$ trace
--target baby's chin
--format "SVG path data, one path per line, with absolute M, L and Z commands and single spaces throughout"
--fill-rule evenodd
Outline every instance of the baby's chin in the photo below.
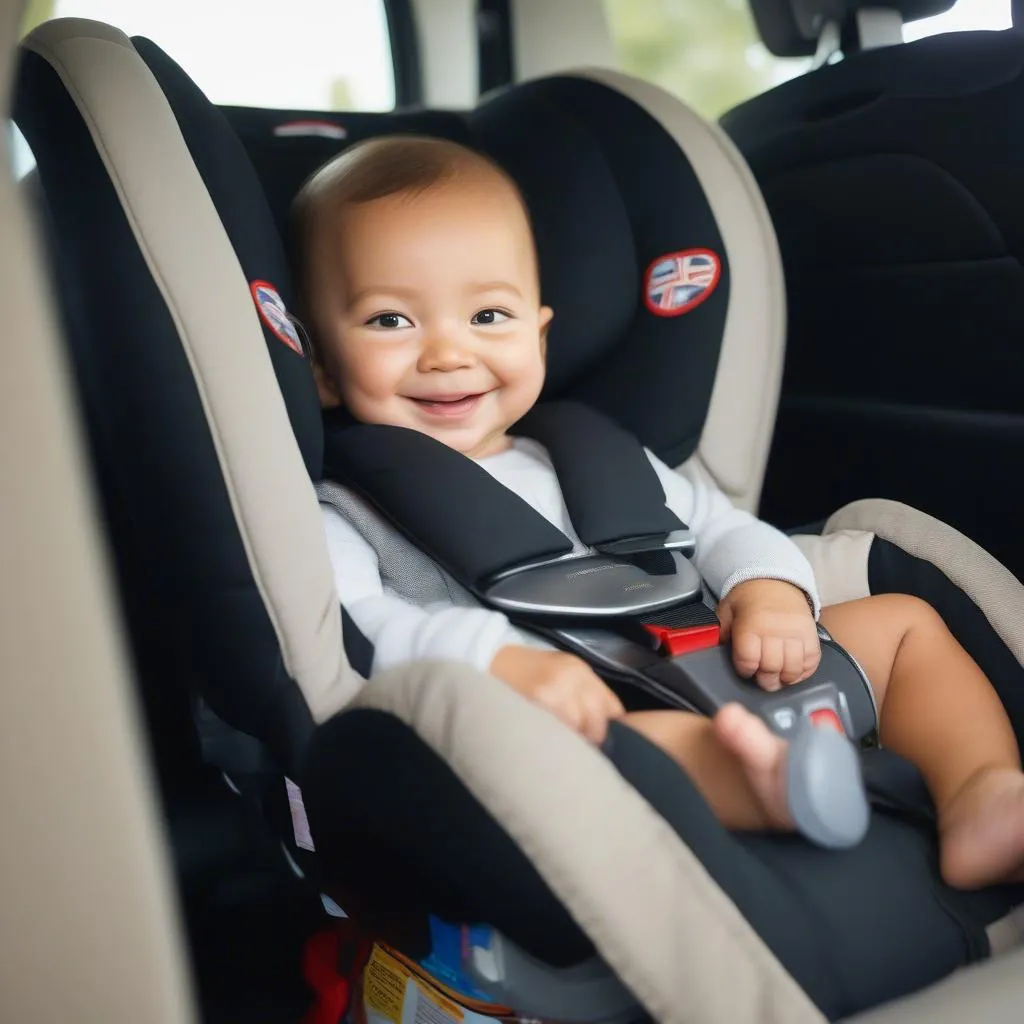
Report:
M 469 458 L 478 459 L 498 454 L 511 446 L 511 441 L 503 429 L 488 431 L 463 427 L 450 429 L 425 429 L 417 425 L 415 428 Z

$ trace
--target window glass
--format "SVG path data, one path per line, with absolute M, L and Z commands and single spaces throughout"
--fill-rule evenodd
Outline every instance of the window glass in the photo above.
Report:
M 811 58 L 785 59 L 774 57 L 761 42 L 747 0 L 604 0 L 610 30 L 622 70 L 655 83 L 675 94 L 708 119 L 716 119 L 730 108 L 772 87 L 811 69 Z M 904 40 L 910 41 L 942 32 L 1007 28 L 1011 25 L 1010 0 L 959 0 L 946 14 L 905 25 Z
M 250 0 L 31 0 L 23 25 L 24 33 L 47 19 L 57 17 L 84 17 L 113 25 L 130 35 L 142 35 L 152 40 L 177 61 L 213 102 L 220 104 L 308 110 L 391 110 L 395 101 L 393 65 L 383 0 L 290 0 L 286 3 L 266 3 Z
M 1011 0 L 960 0 L 947 12 L 932 18 L 925 19 L 905 25 L 903 31 L 904 41 L 911 41 L 940 33 L 977 30 L 999 30 L 1008 28 L 1012 25 L 1011 8 Z
M 747 0 L 604 0 L 612 37 L 623 71 L 653 82 L 680 97 L 706 118 L 715 119 L 737 104 L 810 68 L 810 59 L 781 59 L 773 56 L 760 41 Z

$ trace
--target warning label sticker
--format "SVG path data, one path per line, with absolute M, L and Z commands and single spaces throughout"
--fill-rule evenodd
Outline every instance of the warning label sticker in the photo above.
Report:
M 429 977 L 403 962 L 404 958 L 376 944 L 363 972 L 361 1006 L 363 1021 L 367 1024 L 526 1024 L 525 1020 L 506 1007 L 484 1004 L 471 999 L 474 1010 L 461 1004 L 441 990 Z

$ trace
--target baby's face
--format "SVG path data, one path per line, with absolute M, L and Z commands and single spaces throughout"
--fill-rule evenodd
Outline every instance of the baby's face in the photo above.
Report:
M 415 428 L 475 459 L 495 453 L 507 446 L 506 430 L 535 404 L 544 381 L 544 337 L 552 312 L 540 305 L 534 253 L 528 225 L 515 193 L 498 178 L 484 175 L 460 178 L 418 194 L 402 194 L 346 208 L 328 244 L 334 260 L 319 277 L 316 325 L 325 363 L 319 386 L 325 404 L 343 404 L 359 421 Z

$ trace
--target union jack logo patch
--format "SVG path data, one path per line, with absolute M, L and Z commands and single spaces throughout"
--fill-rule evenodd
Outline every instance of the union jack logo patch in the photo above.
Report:
M 658 316 L 669 317 L 677 316 L 689 311 L 710 297 L 717 285 L 721 275 L 721 262 L 715 253 L 707 249 L 687 249 L 658 257 L 649 266 L 644 279 L 644 300 L 648 310 Z
M 299 355 L 304 355 L 303 346 L 295 326 L 281 297 L 274 286 L 265 281 L 259 280 L 251 282 L 250 288 L 260 316 L 264 323 L 276 337 Z

